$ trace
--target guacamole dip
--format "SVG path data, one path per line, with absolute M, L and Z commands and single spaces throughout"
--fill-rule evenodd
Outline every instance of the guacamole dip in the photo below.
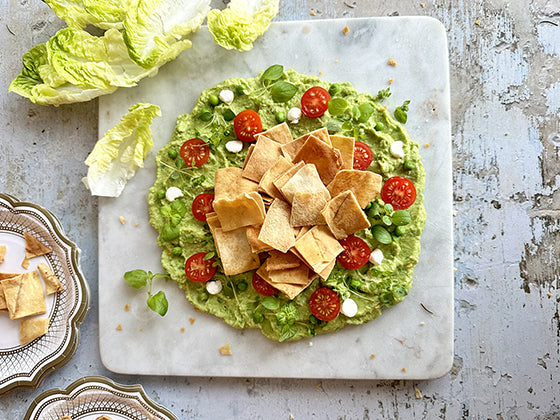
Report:
M 420 255 L 420 237 L 426 218 L 423 202 L 424 171 L 416 143 L 410 139 L 402 125 L 393 118 L 384 100 L 388 95 L 388 89 L 375 96 L 357 92 L 350 83 L 330 83 L 275 65 L 251 79 L 232 78 L 202 92 L 191 113 L 180 115 L 170 142 L 159 151 L 156 158 L 157 176 L 148 196 L 151 225 L 159 232 L 158 243 L 162 250 L 162 265 L 196 308 L 214 314 L 235 328 L 260 328 L 265 336 L 277 341 L 294 340 L 339 330 L 348 324 L 362 324 L 380 316 L 383 310 L 402 301 L 411 289 L 413 271 Z M 228 276 L 222 248 L 217 249 L 209 224 L 199 209 L 212 203 L 216 170 L 223 168 L 243 168 L 251 142 L 238 142 L 239 129 L 234 126 L 235 117 L 248 110 L 256 111 L 264 132 L 285 122 L 293 140 L 321 128 L 331 136 L 350 138 L 354 145 L 353 168 L 378 174 L 382 188 L 371 200 L 358 208 L 358 216 L 369 226 L 353 233 L 350 237 L 367 246 L 367 255 L 358 268 L 346 268 L 340 254 L 331 263 L 332 270 L 322 277 L 311 272 L 309 284 L 292 296 L 279 291 L 256 290 L 253 281 L 256 269 Z M 316 86 L 329 93 L 328 111 L 308 107 L 311 102 L 301 103 L 304 94 Z M 398 204 L 400 182 L 409 182 L 415 187 L 416 197 L 413 203 Z M 206 274 L 193 279 L 185 271 L 194 265 L 207 267 Z M 265 251 L 254 255 L 256 267 L 269 256 Z M 328 316 L 318 316 L 316 308 L 327 302 Z M 384 202 L 392 199 L 390 188 L 398 199 L 392 205 Z M 318 288 L 322 294 L 317 302 Z M 268 209 L 271 202 L 264 200 Z M 193 154 L 188 151 L 201 150 Z

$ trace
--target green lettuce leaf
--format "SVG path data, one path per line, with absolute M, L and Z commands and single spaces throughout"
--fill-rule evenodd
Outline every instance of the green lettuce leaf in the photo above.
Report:
M 120 122 L 106 132 L 104 136 L 98 141 L 85 161 L 88 168 L 87 176 L 82 180 L 92 195 L 102 196 L 117 197 L 121 194 L 126 184 L 134 175 L 137 167 L 143 167 L 143 163 L 149 151 L 153 146 L 152 134 L 150 126 L 154 117 L 162 115 L 159 106 L 146 103 L 139 103 L 132 106 L 127 114 L 122 117 Z
M 253 45 L 253 41 L 263 34 L 268 28 L 271 21 L 278 12 L 279 8 L 279 0 L 232 0 L 228 5 L 228 7 L 222 11 L 214 9 L 208 13 L 208 27 L 212 35 L 215 42 L 227 49 L 234 49 L 242 51 L 246 51 L 252 49 Z
M 192 43 L 186 37 L 199 29 L 207 14 L 210 9 L 210 0 L 176 0 L 172 1 L 158 0 L 131 0 L 132 4 L 128 7 L 123 26 L 123 32 L 124 40 L 128 48 L 128 52 L 132 60 L 142 67 L 149 68 L 173 60 L 184 50 L 191 47 Z
M 121 29 L 130 0 L 44 0 L 60 19 L 66 20 L 67 26 L 78 29 L 83 29 L 88 25 L 92 25 L 102 29 L 107 29 L 114 28 Z

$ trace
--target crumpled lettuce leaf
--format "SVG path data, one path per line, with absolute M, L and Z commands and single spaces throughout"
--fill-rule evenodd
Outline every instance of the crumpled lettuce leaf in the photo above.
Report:
M 114 28 L 121 29 L 130 0 L 44 0 L 60 19 L 64 19 L 69 27 L 79 29 L 83 29 L 88 25 L 92 25 L 102 29 L 107 29 Z
M 124 40 L 128 48 L 128 52 L 132 60 L 142 67 L 150 68 L 157 64 L 161 64 L 174 59 L 184 50 L 191 47 L 191 41 L 185 37 L 197 31 L 201 26 L 210 9 L 209 0 L 132 0 L 132 4 L 128 7 L 123 26 L 123 32 Z
M 101 196 L 118 197 L 122 192 L 126 184 L 134 175 L 137 168 L 142 167 L 147 154 L 154 145 L 150 126 L 153 118 L 162 114 L 159 106 L 147 103 L 138 103 L 129 108 L 129 112 L 122 117 L 120 122 L 106 132 L 104 136 L 98 141 L 85 161 L 85 165 L 89 166 L 87 176 L 82 180 L 92 195 Z
M 279 10 L 279 0 L 232 0 L 224 10 L 211 10 L 208 14 L 208 27 L 216 43 L 227 49 L 234 49 L 242 51 L 247 51 L 253 48 L 253 42 L 267 30 L 272 20 Z

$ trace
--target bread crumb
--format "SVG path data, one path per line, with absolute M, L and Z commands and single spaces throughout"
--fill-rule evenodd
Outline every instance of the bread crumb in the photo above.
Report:
M 319 76 L 320 76 L 324 73 L 322 71 L 319 71 Z
M 420 3 L 420 5 L 423 9 L 425 7 L 425 3 Z
M 139 331 L 142 332 L 143 332 L 143 328 L 140 328 Z
M 180 330 L 183 334 L 185 332 L 185 328 L 183 327 L 181 327 Z
M 389 79 L 388 83 L 390 86 L 393 82 L 394 80 L 392 77 L 391 79 Z
M 389 57 L 388 64 L 392 66 L 397 66 L 397 62 L 391 57 L 390 59 Z
M 119 217 L 120 223 L 124 225 L 126 221 L 126 219 L 122 216 Z
M 553 296 L 552 293 L 548 292 L 547 295 L 548 297 L 552 297 Z
M 509 132 L 507 132 L 506 131 L 505 136 L 509 136 Z
M 335 59 L 335 63 L 338 63 L 340 61 L 337 59 Z
M 219 348 L 220 354 L 223 355 L 232 355 L 231 347 L 229 343 Z
M 455 267 L 453 267 L 453 272 L 456 272 L 458 269 Z
M 193 325 L 196 319 L 197 318 L 189 317 L 189 321 L 191 325 Z
M 138 227 L 139 225 L 139 223 L 135 223 L 135 227 Z
M 438 88 L 436 87 L 433 89 L 436 91 L 438 91 Z
M 129 304 L 125 304 L 124 310 L 128 312 L 130 309 L 130 308 Z
M 430 143 L 425 143 L 424 146 L 426 148 L 430 147 Z
M 420 326 L 424 326 L 426 324 L 424 322 L 420 322 Z
M 311 10 L 310 13 L 310 15 L 315 16 L 316 14 L 317 13 L 313 10 Z
M 481 22 L 481 20 L 477 20 L 476 22 L 475 20 L 475 24 L 479 26 L 480 26 Z
M 5 245 L 0 245 L 0 263 L 4 261 L 5 254 L 7 249 L 7 246 Z
M 296 417 L 292 414 L 290 414 L 289 418 L 290 420 L 294 420 L 295 418 Z
M 416 387 L 414 387 L 415 395 L 416 399 L 422 399 L 423 397 L 421 391 Z
M 343 29 L 343 33 L 344 35 L 348 34 L 350 30 L 349 30 L 348 26 L 345 26 Z
M 122 330 L 122 326 L 120 323 L 116 328 L 117 331 L 121 331 Z
M 373 352 L 370 356 L 370 359 L 374 359 L 376 356 L 375 352 L 374 354 Z
M 406 372 L 407 371 L 406 367 L 404 367 L 400 370 L 402 370 L 402 372 Z

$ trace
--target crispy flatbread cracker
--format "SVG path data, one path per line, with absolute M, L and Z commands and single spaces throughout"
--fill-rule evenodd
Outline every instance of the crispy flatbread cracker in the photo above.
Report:
M 63 285 L 58 278 L 49 268 L 45 263 L 39 263 L 37 268 L 42 277 L 45 284 L 45 291 L 47 295 L 55 293 L 60 291 L 64 289 Z
M 221 227 L 214 230 L 214 240 L 220 251 L 220 257 L 224 269 L 224 273 L 228 276 L 239 274 L 259 267 L 260 263 L 258 255 L 253 253 L 247 238 L 245 227 L 226 232 Z
M 324 184 L 323 184 L 314 164 L 307 164 L 296 172 L 280 189 L 283 195 L 288 202 L 292 203 L 294 194 L 297 192 L 320 192 L 327 201 L 330 200 L 331 196 Z
M 289 252 L 285 253 L 276 250 L 272 250 L 269 254 L 268 262 L 267 266 L 270 271 L 290 269 L 299 267 L 302 263 L 302 260 L 294 254 Z
M 0 311 L 4 311 L 6 312 L 8 311 L 3 289 L 1 285 L 0 286 Z M 21 274 L 15 273 L 0 272 L 0 281 L 18 276 Z
M 29 233 L 30 232 L 24 231 L 26 255 L 24 259 L 21 264 L 23 268 L 27 269 L 29 266 L 29 260 L 32 258 L 47 254 L 53 251 L 50 248 L 39 241 L 36 237 Z
M 247 238 L 252 250 L 252 252 L 257 254 L 262 252 L 266 252 L 274 249 L 257 238 L 261 230 L 261 226 L 247 226 L 246 230 Z
M 20 340 L 20 344 L 24 345 L 34 340 L 35 339 L 44 335 L 47 333 L 50 320 L 50 318 L 32 318 L 20 321 L 20 330 L 19 334 Z
M 0 281 L 3 280 L 7 279 L 12 278 L 21 274 L 22 273 L 14 273 L 4 272 L 0 272 Z
M 255 145 L 255 147 L 243 170 L 243 177 L 250 179 L 258 183 L 268 169 L 274 165 L 274 164 L 282 155 L 281 145 L 279 143 L 272 140 L 267 137 L 260 135 Z
M 290 178 L 305 165 L 305 162 L 301 161 L 296 164 L 289 169 L 283 174 L 276 178 L 273 182 L 274 186 L 279 190 L 277 191 L 281 191 L 281 189 Z
M 329 276 L 333 269 L 336 264 L 336 259 L 334 259 L 319 273 L 316 274 L 320 275 L 318 276 L 324 280 L 326 280 Z
M 353 192 L 361 208 L 365 208 L 377 195 L 381 191 L 382 177 L 379 175 L 370 171 L 354 170 L 345 170 L 338 172 L 332 182 L 327 187 L 332 197 L 334 197 L 348 190 Z
M 245 226 L 262 224 L 265 218 L 265 210 L 264 203 L 261 196 L 254 191 L 249 193 L 245 193 L 233 199 L 227 198 L 223 198 L 219 200 L 214 200 L 213 204 L 214 210 L 218 217 L 223 231 L 231 231 Z
M 295 235 L 294 230 L 290 224 L 290 205 L 283 200 L 275 199 L 267 212 L 265 219 L 258 237 L 259 240 L 272 247 L 282 252 L 287 252 L 295 243 Z
M 355 144 L 355 139 L 352 137 L 333 135 L 330 138 L 333 147 L 337 149 L 341 153 L 342 165 L 342 169 L 353 169 L 354 150 Z
M 252 144 L 248 147 L 247 154 L 245 158 L 244 162 L 242 166 L 242 169 L 245 169 L 246 166 L 248 161 L 250 158 L 254 150 L 255 146 L 254 142 L 253 144 Z
M 0 281 L 0 284 L 3 288 L 10 319 L 17 319 L 33 315 L 42 314 L 46 312 L 46 304 L 44 294 L 39 275 L 36 271 L 31 271 L 12 278 Z
M 257 139 L 259 135 L 263 135 L 281 144 L 286 144 L 292 141 L 293 139 L 292 135 L 288 126 L 287 123 L 284 122 L 273 127 L 255 136 Z
M 282 155 L 274 164 L 274 165 L 267 170 L 261 179 L 258 185 L 259 191 L 265 193 L 271 197 L 276 198 L 283 199 L 281 192 L 277 189 L 273 182 L 279 177 L 285 173 L 289 170 L 295 166 Z
M 309 280 L 309 268 L 305 264 L 301 263 L 296 267 L 287 269 L 279 270 L 269 270 L 269 276 L 270 282 L 274 287 L 279 288 L 278 285 L 296 285 L 303 286 L 308 284 Z
M 326 128 L 322 128 L 311 132 L 307 133 L 288 143 L 282 146 L 282 152 L 288 159 L 292 161 L 305 143 L 312 135 L 316 137 L 330 146 L 332 145 Z
M 321 192 L 316 191 L 312 192 L 296 192 L 293 198 L 290 222 L 292 226 L 310 226 L 326 224 L 322 211 L 330 200 Z
M 326 226 L 315 226 L 297 240 L 294 248 L 313 271 L 320 274 L 325 268 L 329 266 L 339 253 L 344 249 Z
M 371 226 L 366 216 L 359 205 L 357 200 L 353 192 L 349 190 L 338 195 L 329 202 L 322 213 L 326 221 L 328 226 L 335 237 L 340 240 L 345 238 L 360 230 L 367 228 Z
M 7 249 L 6 245 L 0 245 L 0 262 L 1 264 L 4 260 L 5 254 Z
M 291 299 L 293 299 L 305 289 L 313 281 L 313 277 L 308 276 L 305 284 L 295 284 L 289 283 L 273 282 L 270 276 L 271 272 L 268 271 L 267 264 L 268 260 L 266 260 L 257 271 L 257 274 L 271 285 L 285 294 Z
M 235 198 L 244 193 L 258 190 L 258 183 L 257 183 L 242 176 L 243 172 L 242 168 L 232 167 L 231 167 L 217 169 L 215 175 L 214 200 L 218 200 L 224 198 Z
M 342 161 L 340 153 L 338 150 L 333 148 L 314 136 L 310 136 L 293 160 L 294 163 L 302 161 L 309 164 L 310 163 L 315 164 L 320 177 L 323 183 L 327 186 L 333 179 L 342 166 Z

